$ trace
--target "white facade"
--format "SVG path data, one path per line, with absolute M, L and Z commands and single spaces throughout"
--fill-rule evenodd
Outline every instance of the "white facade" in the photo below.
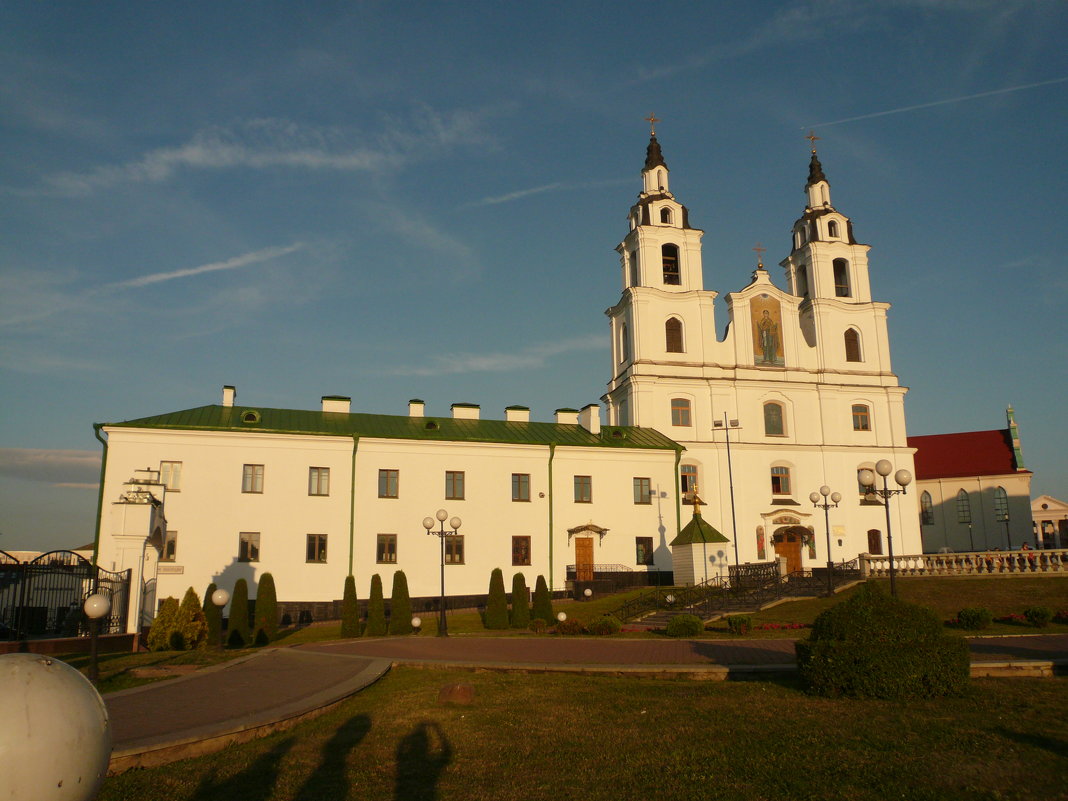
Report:
M 1048 495 L 1041 495 L 1034 500 L 1031 509 L 1036 538 L 1041 548 L 1068 548 L 1068 504 Z

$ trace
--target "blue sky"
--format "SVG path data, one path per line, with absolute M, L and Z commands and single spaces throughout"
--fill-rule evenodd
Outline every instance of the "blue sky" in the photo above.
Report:
M 602 314 L 620 295 L 616 245 L 626 232 L 625 215 L 639 188 L 650 113 L 654 111 L 675 194 L 704 231 L 705 287 L 727 293 L 747 284 L 760 241 L 772 266 L 788 253 L 790 227 L 803 208 L 809 128 L 814 128 L 836 207 L 852 218 L 858 240 L 871 244 L 872 295 L 889 303 L 893 367 L 906 386 L 910 434 L 1003 428 L 1005 405 L 1015 404 L 1034 493 L 1068 497 L 1065 251 L 1064 189 L 1068 182 L 1068 7 L 1061 2 L 899 2 L 653 3 L 6 3 L 0 15 L 0 549 L 79 545 L 92 539 L 99 451 L 91 425 L 219 402 L 222 384 L 237 385 L 239 403 L 315 409 L 322 394 L 348 394 L 359 411 L 405 413 L 408 398 L 423 397 L 431 414 L 446 414 L 451 402 L 479 402 L 487 418 L 518 402 L 546 421 L 555 408 L 598 401 L 609 375 L 607 320 Z

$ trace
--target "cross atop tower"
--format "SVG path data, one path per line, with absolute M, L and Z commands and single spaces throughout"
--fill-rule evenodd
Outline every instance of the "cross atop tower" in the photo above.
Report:
M 811 151 L 814 155 L 816 153 L 816 149 L 815 142 L 821 138 L 817 136 L 810 130 L 809 136 L 803 137 L 810 141 Z
M 655 117 L 655 113 L 651 113 L 648 117 L 642 119 L 650 123 L 651 132 L 651 136 L 655 136 L 655 123 L 662 121 Z
M 758 259 L 758 269 L 763 269 L 764 265 L 762 263 L 762 255 L 767 249 L 758 242 L 756 246 L 752 249 L 757 253 Z

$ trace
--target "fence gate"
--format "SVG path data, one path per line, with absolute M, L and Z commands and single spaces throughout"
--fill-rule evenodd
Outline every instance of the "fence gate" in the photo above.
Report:
M 28 562 L 20 562 L 5 552 L 0 552 L 0 635 L 12 639 L 70 637 L 88 635 L 88 628 L 82 605 L 85 599 L 95 591 L 110 599 L 110 614 L 100 621 L 99 633 L 122 633 L 125 629 L 129 597 L 130 571 L 115 573 L 101 569 L 73 551 L 60 550 L 43 554 Z

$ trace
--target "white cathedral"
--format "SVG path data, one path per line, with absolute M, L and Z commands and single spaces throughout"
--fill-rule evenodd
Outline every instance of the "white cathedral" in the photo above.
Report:
M 863 495 L 857 473 L 881 460 L 914 473 L 913 448 L 907 446 L 903 388 L 892 371 L 886 321 L 888 304 L 871 299 L 866 245 L 857 243 L 850 220 L 831 204 L 830 187 L 813 147 L 803 212 L 792 227 L 792 249 L 783 261 L 787 289 L 777 288 L 761 263 L 744 289 L 726 294 L 727 328 L 719 340 L 712 291 L 704 288 L 700 231 L 670 189 L 669 171 L 654 132 L 648 145 L 640 193 L 629 214 L 629 229 L 619 246 L 623 294 L 607 312 L 611 331 L 611 376 L 601 405 L 557 410 L 553 423 L 532 422 L 527 407 L 509 406 L 501 419 L 484 419 L 477 404 L 453 403 L 449 417 L 427 416 L 423 400 L 410 400 L 406 415 L 354 414 L 348 397 L 324 396 L 318 410 L 286 410 L 239 404 L 234 387 L 223 388 L 222 403 L 95 427 L 104 446 L 104 480 L 95 549 L 98 565 L 114 571 L 133 567 L 135 580 L 157 580 L 157 598 L 258 577 L 271 571 L 283 603 L 321 603 L 340 599 L 346 575 L 353 574 L 361 598 L 377 572 L 388 590 L 395 570 L 405 571 L 413 598 L 438 595 L 441 560 L 449 596 L 485 594 L 492 568 L 524 573 L 529 587 L 542 574 L 554 590 L 602 565 L 636 571 L 673 571 L 680 585 L 727 574 L 730 564 L 785 559 L 790 571 L 886 552 L 886 509 Z M 894 553 L 922 553 L 917 507 L 911 493 L 890 505 Z M 421 521 L 441 508 L 460 521 L 454 537 L 429 537 Z M 842 502 L 830 512 L 830 555 L 822 513 L 808 499 L 822 485 L 841 493 Z M 702 520 L 696 543 L 690 526 L 695 490 Z M 131 509 L 148 497 L 156 513 L 138 516 Z

